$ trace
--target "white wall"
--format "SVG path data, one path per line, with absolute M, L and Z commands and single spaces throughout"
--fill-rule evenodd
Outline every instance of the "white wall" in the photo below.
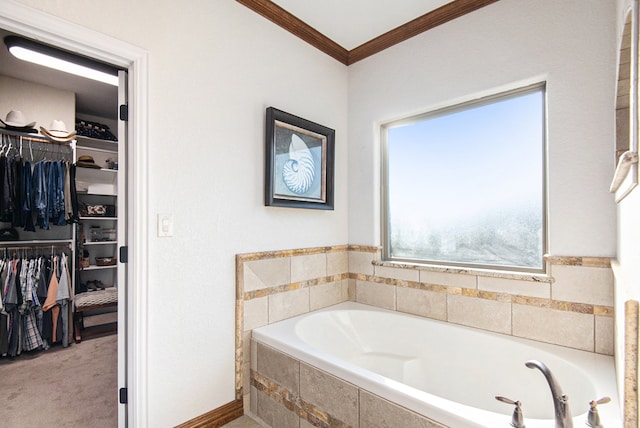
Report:
M 148 422 L 151 427 L 172 427 L 234 400 L 234 365 L 235 253 L 342 244 L 347 242 L 347 188 L 346 184 L 347 126 L 347 68 L 234 1 L 134 1 L 87 2 L 83 0 L 46 1 L 26 0 L 20 2 L 135 45 L 149 52 L 149 222 L 149 265 L 148 338 Z M 322 211 L 263 207 L 264 113 L 269 105 L 336 129 L 335 211 Z M 155 238 L 157 213 L 175 214 L 175 237 Z
M 75 129 L 75 93 L 58 89 L 49 86 L 32 83 L 6 76 L 0 75 L 0 115 L 3 121 L 11 110 L 21 111 L 25 116 L 28 122 L 36 122 L 35 127 L 38 131 L 41 126 L 48 130 L 53 120 L 63 120 L 68 131 Z
M 434 29 L 349 67 L 349 244 L 376 245 L 380 243 L 379 185 L 380 151 L 377 123 L 533 82 L 547 80 L 549 166 L 549 251 L 551 255 L 614 256 L 616 247 L 615 207 L 608 189 L 614 168 L 613 148 L 614 130 L 615 52 L 615 5 L 605 1 L 585 0 L 504 0 Z

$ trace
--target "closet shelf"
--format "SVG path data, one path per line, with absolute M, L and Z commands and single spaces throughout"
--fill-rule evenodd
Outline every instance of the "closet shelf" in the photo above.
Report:
M 95 168 L 79 167 L 77 171 L 76 172 L 76 177 L 79 171 L 84 171 L 79 174 L 83 174 L 85 171 L 87 175 L 103 174 L 106 174 L 111 173 L 109 174 L 117 175 L 118 171 L 117 169 L 101 168 Z
M 82 245 L 112 245 L 117 244 L 117 241 L 92 241 L 88 242 L 83 242 Z
M 78 166 L 75 171 L 76 189 L 80 213 L 76 234 L 78 241 L 79 269 L 75 285 L 84 284 L 89 285 L 92 281 L 112 287 L 102 290 L 80 293 L 76 295 L 74 320 L 76 324 L 76 343 L 93 329 L 113 330 L 115 323 L 111 323 L 106 320 L 95 319 L 94 309 L 105 310 L 109 307 L 117 317 L 118 298 L 115 286 L 118 280 L 119 270 L 116 253 L 118 244 L 117 231 L 118 217 L 117 213 L 119 196 L 118 185 L 122 171 L 112 168 L 118 168 L 119 145 L 117 141 L 99 139 L 77 135 L 76 160 L 85 155 L 91 157 L 96 168 Z M 89 215 L 91 205 L 105 206 L 107 215 Z M 84 296 L 89 302 L 78 302 L 79 296 Z M 107 259 L 104 263 L 116 262 L 105 266 L 100 258 Z M 107 299 L 98 298 L 103 294 L 108 294 Z M 96 261 L 100 261 L 100 266 Z
M 78 147 L 86 148 L 94 150 L 104 151 L 112 153 L 118 153 L 118 141 L 105 140 L 88 137 L 77 135 Z
M 115 217 L 109 217 L 91 216 L 87 216 L 85 217 L 81 217 L 78 219 L 83 220 L 94 220 L 111 221 L 115 221 L 118 219 Z
M 80 269 L 83 271 L 100 270 L 113 269 L 117 268 L 117 264 L 113 264 L 115 265 L 104 266 L 92 265 L 87 266 L 89 267 L 84 267 Z
M 97 169 L 82 167 L 78 167 L 76 170 L 76 179 L 77 183 L 81 182 L 85 184 L 86 191 L 78 191 L 79 195 L 87 194 L 111 196 L 117 196 L 117 176 L 118 170 L 110 169 Z
M 86 195 L 95 196 L 116 197 L 118 195 L 117 194 L 110 191 L 89 191 L 85 192 L 77 192 L 77 194 L 82 196 Z

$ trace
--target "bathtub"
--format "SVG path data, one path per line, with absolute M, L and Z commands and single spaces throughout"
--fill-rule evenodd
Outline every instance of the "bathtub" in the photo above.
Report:
M 510 427 L 513 406 L 494 400 L 497 395 L 521 401 L 527 428 L 554 427 L 554 409 L 548 384 L 540 370 L 525 368 L 525 362 L 534 359 L 546 363 L 569 400 L 575 427 L 584 427 L 590 400 L 610 396 L 613 402 L 598 406 L 602 423 L 606 427 L 622 426 L 617 395 L 613 357 L 528 340 L 387 310 L 352 302 L 347 302 L 255 329 L 251 332 L 254 340 L 344 380 L 362 389 L 445 425 L 456 428 L 475 427 Z

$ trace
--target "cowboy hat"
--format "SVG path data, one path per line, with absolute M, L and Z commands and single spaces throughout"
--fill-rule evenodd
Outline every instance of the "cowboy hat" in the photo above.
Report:
M 94 160 L 91 156 L 84 155 L 79 157 L 76 163 L 77 166 L 81 167 L 85 167 L 99 169 L 103 168 L 100 165 L 96 164 Z
M 48 130 L 41 126 L 40 129 L 41 133 L 47 137 L 55 141 L 62 142 L 66 142 L 71 140 L 75 138 L 76 134 L 75 130 L 68 132 L 66 126 L 63 121 L 59 120 L 53 120 L 51 124 L 50 129 Z
M 33 129 L 36 122 L 27 123 L 26 118 L 21 111 L 12 110 L 6 115 L 6 119 L 3 121 L 1 118 L 0 120 L 6 129 L 10 129 L 19 131 L 23 131 Z

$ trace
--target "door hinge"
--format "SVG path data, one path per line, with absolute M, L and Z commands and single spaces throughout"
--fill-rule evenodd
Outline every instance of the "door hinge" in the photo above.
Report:
M 120 120 L 124 121 L 128 121 L 128 105 L 126 104 L 121 104 L 119 108 L 119 116 Z
M 123 246 L 119 248 L 119 259 L 120 263 L 128 263 L 128 246 Z
M 127 404 L 127 388 L 125 387 L 119 389 L 119 402 L 122 404 Z

